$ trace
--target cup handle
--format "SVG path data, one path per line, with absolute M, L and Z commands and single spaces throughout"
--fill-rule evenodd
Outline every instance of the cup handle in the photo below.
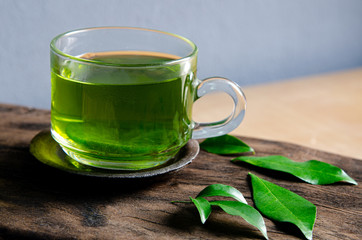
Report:
M 219 136 L 226 134 L 230 132 L 239 126 L 243 119 L 245 114 L 246 106 L 246 98 L 239 85 L 225 78 L 215 77 L 205 79 L 198 85 L 197 90 L 197 99 L 207 94 L 215 92 L 225 92 L 232 98 L 234 103 L 234 107 L 232 113 L 226 118 L 220 121 L 214 122 L 208 122 L 204 123 L 194 122 L 194 126 L 192 136 L 193 139 L 197 139 L 214 137 Z

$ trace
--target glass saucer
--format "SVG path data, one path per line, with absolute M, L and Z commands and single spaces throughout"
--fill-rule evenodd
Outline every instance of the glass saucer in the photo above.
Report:
M 32 140 L 30 144 L 30 153 L 41 162 L 49 166 L 72 173 L 89 176 L 109 178 L 139 178 L 152 177 L 181 169 L 192 162 L 199 152 L 199 143 L 195 140 L 190 140 L 179 152 L 176 156 L 164 164 L 156 167 L 137 171 L 121 170 L 111 170 L 92 167 L 79 163 L 65 154 L 57 142 L 53 139 L 49 130 L 44 130 L 36 135 Z

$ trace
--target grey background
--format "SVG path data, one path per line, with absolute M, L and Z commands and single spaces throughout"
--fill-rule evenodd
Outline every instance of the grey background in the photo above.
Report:
M 199 54 L 198 77 L 202 79 L 211 76 L 223 76 L 237 82 L 242 86 L 346 69 L 362 66 L 362 0 L 356 0 L 197 0 L 103 0 L 0 0 L 0 102 L 50 109 L 49 42 L 55 35 L 73 29 L 97 26 L 134 26 L 152 28 L 179 34 L 193 40 L 200 49 Z

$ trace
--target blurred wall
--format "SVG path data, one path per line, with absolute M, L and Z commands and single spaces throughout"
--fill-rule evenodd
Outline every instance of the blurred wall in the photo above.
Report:
M 200 48 L 198 75 L 200 79 L 214 75 L 227 77 L 237 82 L 242 86 L 286 79 L 302 76 L 358 67 L 362 65 L 362 0 L 317 0 L 311 1 L 299 0 L 152 0 L 24 0 L 0 0 L 0 102 L 17 104 L 50 109 L 49 42 L 57 34 L 74 29 L 95 26 L 137 26 L 157 29 L 179 34 L 193 40 Z

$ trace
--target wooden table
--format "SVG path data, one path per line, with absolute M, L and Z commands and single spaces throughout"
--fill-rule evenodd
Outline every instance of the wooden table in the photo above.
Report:
M 326 74 L 256 86 L 246 87 L 244 91 L 248 101 L 246 116 L 243 122 L 232 134 L 237 135 L 289 142 L 355 158 L 362 159 L 362 68 L 358 69 Z M 226 116 L 232 109 L 231 99 L 221 94 L 200 99 L 195 106 L 194 114 L 199 121 L 219 120 Z
M 192 204 L 170 203 L 174 200 L 188 200 L 189 196 L 195 197 L 203 188 L 211 184 L 219 183 L 234 186 L 242 192 L 249 204 L 253 205 L 249 180 L 247 176 L 249 172 L 297 193 L 316 205 L 318 214 L 314 230 L 314 239 L 338 240 L 343 239 L 361 239 L 361 202 L 362 190 L 361 185 L 356 186 L 342 183 L 324 186 L 316 186 L 305 183 L 284 174 L 270 172 L 244 165 L 236 165 L 230 162 L 231 156 L 220 156 L 202 151 L 191 164 L 182 170 L 154 178 L 137 180 L 107 179 L 80 176 L 49 167 L 36 160 L 29 152 L 29 142 L 40 130 L 49 128 L 49 112 L 10 105 L 0 105 L 0 239 L 237 239 L 262 239 L 262 235 L 254 228 L 238 217 L 228 215 L 216 208 L 204 226 L 201 223 L 196 209 Z M 330 163 L 342 168 L 352 177 L 361 184 L 362 161 L 286 143 L 243 137 L 243 140 L 254 148 L 259 156 L 275 154 L 284 155 L 298 161 L 316 159 Z M 303 239 L 302 234 L 292 225 L 276 223 L 264 217 L 270 239 Z
M 342 168 L 360 184 L 356 186 L 341 183 L 323 186 L 310 185 L 290 176 L 260 169 L 245 165 L 236 165 L 230 162 L 231 156 L 220 156 L 202 151 L 190 165 L 179 171 L 148 179 L 132 180 L 94 178 L 67 173 L 42 164 L 29 153 L 29 142 L 40 130 L 49 128 L 50 111 L 0 104 L 0 239 L 237 239 L 263 239 L 261 234 L 254 228 L 238 217 L 228 215 L 216 208 L 206 223 L 202 225 L 195 207 L 191 204 L 179 203 L 170 203 L 174 200 L 188 200 L 189 196 L 195 197 L 199 191 L 211 184 L 219 183 L 234 186 L 242 192 L 249 204 L 253 205 L 249 180 L 247 176 L 249 172 L 297 193 L 317 206 L 317 219 L 314 230 L 314 239 L 338 240 L 343 239 L 361 239 L 362 208 L 361 203 L 362 162 L 356 159 L 288 143 L 248 137 L 241 137 L 244 141 L 253 147 L 259 156 L 275 154 L 284 155 L 298 161 L 316 159 L 330 163 Z M 307 101 L 315 95 L 304 96 L 290 93 L 291 89 L 301 89 L 298 85 L 304 85 L 299 81 L 288 83 L 270 85 L 270 87 L 252 87 L 245 90 L 249 97 L 249 111 L 244 124 L 233 133 L 255 136 L 288 141 L 288 137 L 299 136 L 296 140 L 305 145 L 303 137 L 315 136 L 316 142 L 305 142 L 317 144 L 324 132 L 315 126 L 325 126 L 305 116 L 302 111 L 308 111 L 308 107 L 297 109 L 281 109 L 290 106 L 296 106 L 299 101 Z M 303 239 L 302 233 L 291 225 L 278 223 L 265 218 L 269 239 Z M 350 138 L 356 140 L 362 136 L 356 129 L 360 128 L 359 115 L 337 115 L 345 116 L 354 128 L 345 123 L 343 128 Z M 347 151 L 342 155 L 351 155 L 353 141 L 332 131 L 330 143 Z M 340 76 L 361 76 L 361 70 L 354 72 L 325 76 L 331 81 L 339 82 Z M 278 86 L 287 86 L 285 91 L 295 97 L 288 101 L 285 96 L 278 96 Z M 335 122 L 326 122 L 326 132 L 333 123 L 337 124 L 340 119 Z M 325 85 L 318 76 L 316 86 Z M 329 100 L 320 102 L 331 107 Z M 333 107 L 340 109 L 339 105 L 334 101 Z M 317 111 L 314 115 L 324 119 Z M 303 135 L 310 128 L 315 129 Z M 267 100 L 273 97 L 274 103 Z M 304 115 L 304 121 L 298 118 Z M 256 106 L 262 107 L 257 112 Z M 352 153 L 357 155 L 359 151 Z

